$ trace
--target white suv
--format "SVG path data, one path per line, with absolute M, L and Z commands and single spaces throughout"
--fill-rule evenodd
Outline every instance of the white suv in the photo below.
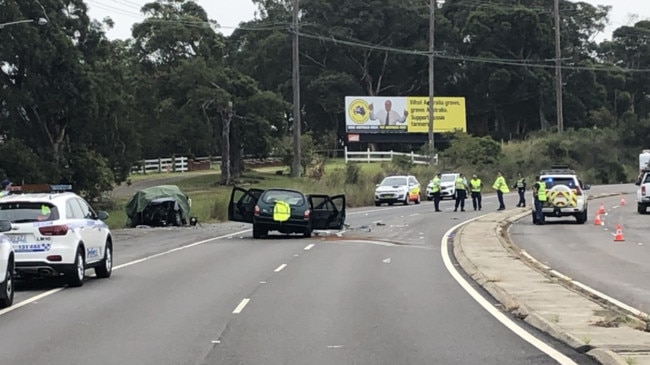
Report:
M 14 274 L 14 252 L 10 241 L 4 233 L 11 230 L 11 222 L 4 220 L 0 220 L 0 309 L 8 307 L 13 304 L 14 292 L 13 278 Z
M 415 202 L 415 204 L 420 204 L 420 184 L 414 176 L 410 175 L 403 175 L 399 176 L 391 176 L 384 178 L 382 182 L 375 187 L 374 197 L 375 205 L 380 206 L 383 202 L 392 205 L 395 203 L 402 203 L 407 206 L 410 202 Z
M 109 216 L 106 212 L 95 212 L 85 200 L 70 191 L 60 193 L 31 193 L 10 195 L 0 198 L 0 220 L 10 220 L 13 229 L 6 234 L 13 246 L 15 254 L 15 272 L 20 277 L 45 276 L 58 276 L 62 274 L 69 286 L 78 287 L 83 285 L 86 269 L 93 268 L 97 277 L 106 278 L 111 276 L 113 248 L 112 236 L 108 226 L 102 221 Z M 59 191 L 63 189 L 52 186 L 53 190 Z M 65 191 L 72 187 L 68 185 Z
M 577 177 L 576 172 L 568 168 L 568 166 L 560 165 L 562 166 L 553 166 L 551 170 L 545 170 L 540 172 L 540 179 L 546 183 L 546 194 L 547 200 L 542 209 L 545 217 L 559 217 L 574 216 L 579 224 L 584 224 L 588 219 L 588 199 L 587 192 L 590 188 L 590 185 L 585 184 Z M 532 213 L 533 223 L 536 223 L 536 216 L 533 196 Z
M 461 175 L 458 173 L 442 173 L 441 176 L 440 191 L 441 195 L 441 199 L 448 198 L 455 200 L 456 196 L 455 191 L 455 180 Z M 432 193 L 433 185 L 433 180 L 428 185 L 426 189 L 427 199 L 431 201 L 433 198 L 433 191 Z
M 648 206 L 650 206 L 650 170 L 643 169 L 636 183 L 638 187 L 636 195 L 637 205 L 637 209 L 639 214 L 646 214 Z

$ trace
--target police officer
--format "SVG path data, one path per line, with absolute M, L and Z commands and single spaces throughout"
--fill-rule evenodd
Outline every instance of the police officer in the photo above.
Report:
M 461 212 L 464 212 L 465 200 L 467 197 L 467 182 L 463 174 L 461 172 L 457 178 L 456 177 L 455 184 L 455 192 L 456 196 L 454 213 L 456 212 L 460 204 Z
M 482 208 L 482 195 L 481 193 L 483 186 L 481 179 L 478 178 L 476 174 L 474 174 L 469 182 L 473 207 L 476 212 L 477 208 L 480 211 Z
M 505 178 L 501 172 L 497 172 L 497 177 L 492 187 L 496 190 L 499 203 L 498 211 L 504 210 L 506 209 L 505 204 L 503 198 L 504 194 L 510 191 L 506 182 Z
M 433 198 L 434 200 L 435 212 L 442 212 L 439 208 L 439 204 L 441 200 L 441 174 L 439 173 L 438 172 L 432 181 L 433 185 L 432 190 Z
M 523 178 L 521 173 L 518 173 L 518 178 L 516 182 L 513 186 L 512 188 L 514 189 L 516 188 L 518 192 L 519 196 L 519 201 L 517 205 L 517 207 L 524 207 L 526 206 L 525 197 L 526 186 L 527 186 L 525 178 L 524 177 Z
M 544 225 L 545 221 L 545 218 L 542 210 L 543 206 L 547 199 L 546 194 L 546 183 L 542 180 L 540 180 L 540 176 L 536 176 L 536 182 L 533 187 L 533 191 L 535 208 L 536 219 L 535 220 L 535 224 L 540 225 Z
M 1 187 L 0 196 L 10 195 L 10 189 L 12 185 L 11 181 L 7 179 L 6 179 L 1 182 Z

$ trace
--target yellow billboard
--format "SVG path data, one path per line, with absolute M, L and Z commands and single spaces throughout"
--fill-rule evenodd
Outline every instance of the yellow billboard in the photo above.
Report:
M 440 133 L 458 130 L 467 131 L 466 122 L 465 97 L 434 97 L 434 132 Z M 429 101 L 429 97 L 406 97 L 407 110 L 408 114 L 407 120 L 408 124 L 407 129 L 409 133 L 428 133 L 429 129 L 429 114 L 428 109 Z
M 346 104 L 346 131 L 352 133 L 428 133 L 428 105 L 429 98 L 420 96 L 402 97 L 389 97 L 349 96 L 345 98 Z M 434 97 L 434 132 L 438 133 L 451 132 L 458 130 L 466 131 L 466 113 L 464 97 Z

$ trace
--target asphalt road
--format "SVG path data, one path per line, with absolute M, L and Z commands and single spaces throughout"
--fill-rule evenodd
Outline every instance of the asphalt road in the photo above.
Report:
M 465 292 L 446 271 L 441 258 L 440 243 L 443 234 L 451 227 L 478 214 L 472 211 L 452 213 L 452 203 L 443 202 L 444 213 L 434 213 L 430 202 L 415 206 L 349 210 L 347 222 L 351 228 L 342 236 L 319 236 L 309 239 L 279 235 L 267 240 L 253 240 L 248 226 L 233 223 L 192 228 L 116 231 L 115 256 L 116 268 L 111 279 L 89 279 L 82 288 L 62 289 L 61 283 L 50 280 L 23 283 L 19 288 L 14 309 L 0 312 L 0 357 L 2 363 L 47 364 L 202 364 L 482 364 L 490 365 L 555 364 L 554 360 L 513 333 L 492 317 Z M 580 364 L 594 364 L 591 360 L 536 333 L 539 339 L 554 346 Z M 484 212 L 496 210 L 494 197 L 485 197 Z M 509 196 L 506 203 L 513 207 L 517 198 Z
M 647 230 L 650 225 L 650 215 L 638 215 L 635 198 L 636 186 L 629 184 L 610 188 L 612 192 L 624 192 L 625 205 L 621 206 L 621 196 L 592 201 L 589 207 L 589 221 L 584 225 L 576 225 L 574 219 L 547 219 L 547 226 L 534 226 L 531 219 L 523 219 L 511 227 L 511 235 L 515 243 L 538 260 L 559 272 L 624 303 L 645 312 L 650 312 L 650 264 L 650 237 Z M 595 215 L 602 201 L 608 214 L 601 216 L 604 226 L 594 226 Z M 614 242 L 614 236 L 618 223 L 622 226 L 625 242 Z

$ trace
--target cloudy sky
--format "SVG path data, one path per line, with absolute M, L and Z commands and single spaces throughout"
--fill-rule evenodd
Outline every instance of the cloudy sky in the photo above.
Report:
M 108 32 L 109 38 L 114 39 L 118 38 L 122 39 L 130 37 L 133 23 L 142 21 L 143 17 L 139 12 L 140 6 L 152 0 L 86 0 L 90 9 L 89 13 L 91 17 L 100 20 L 109 15 L 115 22 L 115 28 Z M 240 22 L 249 20 L 255 17 L 256 9 L 251 0 L 196 0 L 206 10 L 210 18 L 216 20 L 221 26 L 221 33 L 229 35 Z M 650 19 L 650 0 L 583 0 L 594 5 L 609 5 L 613 7 L 610 13 L 610 25 L 606 32 L 598 37 L 599 40 L 611 37 L 611 32 L 619 26 L 630 24 L 636 15 L 640 19 Z

